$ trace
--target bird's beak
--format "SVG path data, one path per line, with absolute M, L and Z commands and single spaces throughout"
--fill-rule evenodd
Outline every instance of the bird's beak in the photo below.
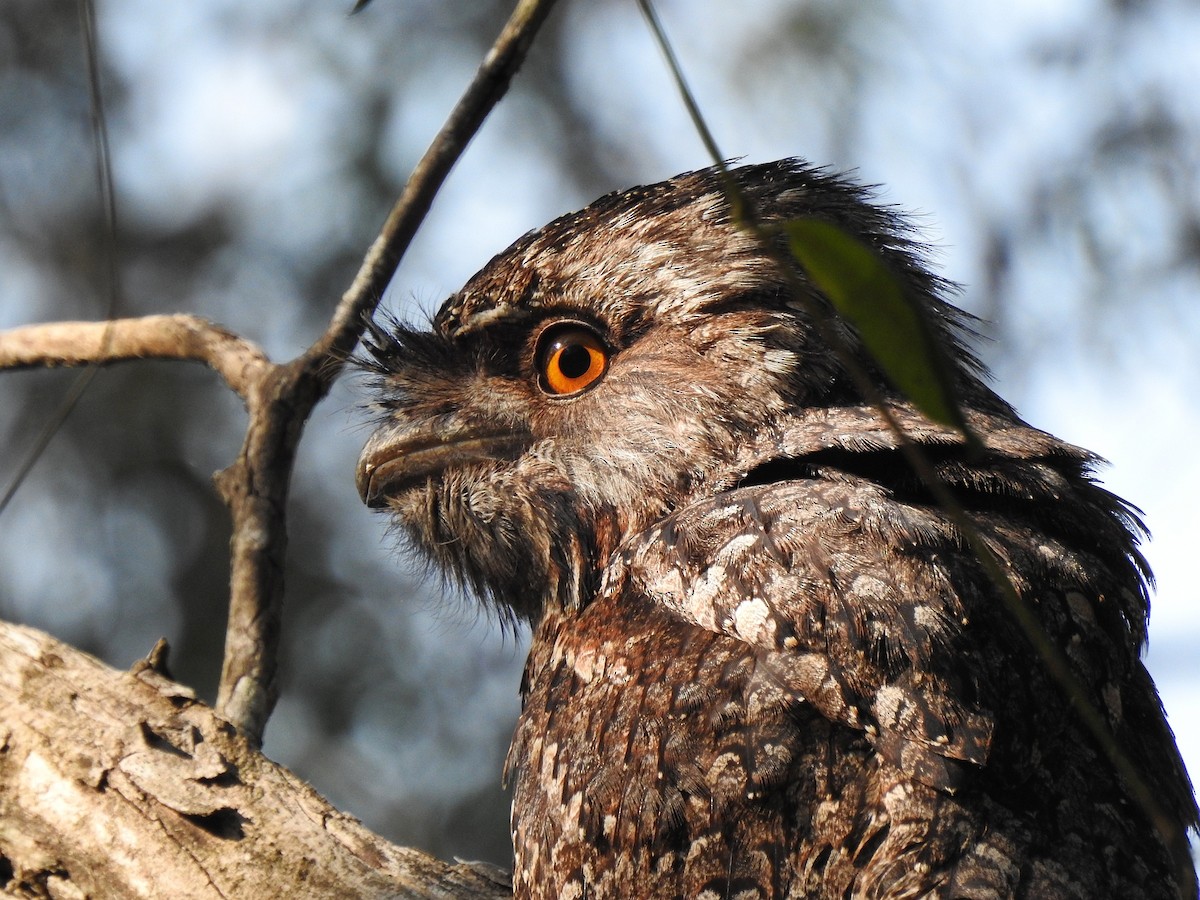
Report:
M 389 473 L 395 470 L 395 463 L 402 463 L 407 451 L 405 443 L 381 434 L 371 438 L 360 455 L 356 472 L 356 485 L 361 499 L 369 508 L 379 508 L 387 505 L 383 487 L 389 482 Z
M 356 472 L 356 483 L 362 501 L 370 508 L 386 508 L 388 498 L 440 474 L 448 469 L 485 461 L 515 457 L 525 442 L 523 436 L 510 433 L 487 435 L 474 434 L 464 429 L 419 427 L 403 429 L 382 430 L 370 439 L 361 453 Z

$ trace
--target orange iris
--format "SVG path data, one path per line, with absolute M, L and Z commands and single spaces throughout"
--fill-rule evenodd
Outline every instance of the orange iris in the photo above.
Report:
M 538 364 L 541 387 L 548 393 L 561 396 L 576 394 L 594 385 L 606 373 L 609 351 L 592 330 L 577 323 L 565 323 L 547 328 L 539 339 Z

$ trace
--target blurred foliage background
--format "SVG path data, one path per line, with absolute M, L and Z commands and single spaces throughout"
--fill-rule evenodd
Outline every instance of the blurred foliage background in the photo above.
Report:
M 1020 0 L 1011 4 L 815 0 L 660 0 L 660 9 L 723 151 L 755 162 L 796 154 L 882 184 L 881 199 L 916 211 L 947 275 L 965 285 L 963 305 L 987 319 L 984 353 L 1004 394 L 1034 423 L 1108 456 L 1107 485 L 1142 506 L 1157 537 L 1147 552 L 1160 577 L 1149 658 L 1187 756 L 1200 769 L 1200 679 L 1193 649 L 1200 634 L 1193 570 L 1200 491 L 1200 366 L 1195 362 L 1200 319 L 1200 5 L 1188 0 Z M 320 331 L 402 184 L 511 9 L 509 1 L 380 0 L 350 18 L 350 0 L 193 1 L 97 0 L 102 74 L 114 158 L 123 290 L 119 316 L 181 311 L 204 315 L 263 345 L 275 360 L 297 355 Z M 292 487 L 283 695 L 264 748 L 383 835 L 446 856 L 508 862 L 507 803 L 499 773 L 515 715 L 525 634 L 508 634 L 398 551 L 354 494 L 353 465 L 364 437 L 361 381 L 346 378 L 310 422 Z M 0 616 L 43 628 L 123 668 L 168 636 L 176 676 L 213 697 L 226 612 L 229 525 L 209 477 L 236 456 L 246 416 L 212 373 L 191 364 L 145 362 L 103 370 L 0 521 Z M 420 318 L 518 234 L 603 193 L 708 164 L 631 0 L 562 0 L 509 94 L 452 176 L 384 301 L 398 315 Z M 6 0 L 0 7 L 0 326 L 104 315 L 102 221 L 90 133 L 85 58 L 75 4 Z M 7 483 L 74 375 L 40 371 L 0 374 L 0 481 Z

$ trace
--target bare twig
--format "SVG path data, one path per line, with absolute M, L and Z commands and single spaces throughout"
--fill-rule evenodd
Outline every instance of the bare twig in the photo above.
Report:
M 123 361 L 148 358 L 199 361 L 214 369 L 232 390 L 245 400 L 250 397 L 252 386 L 262 378 L 271 363 L 256 345 L 198 317 L 179 314 L 97 322 L 61 322 L 21 327 L 0 333 L 0 369 L 91 365 L 102 366 Z
M 120 274 L 117 206 L 113 183 L 112 160 L 108 136 L 107 121 L 100 77 L 99 41 L 93 0 L 80 0 L 79 8 L 88 72 L 90 120 L 95 150 L 96 178 L 100 193 L 104 226 L 102 233 L 105 270 L 104 286 L 106 293 L 106 319 L 115 319 L 122 291 Z
M 1096 707 L 1063 652 L 1052 641 L 1027 598 L 1020 594 L 974 520 L 938 475 L 922 450 L 905 432 L 882 393 L 834 327 L 829 313 L 811 298 L 798 278 L 793 260 L 774 243 L 737 188 L 687 82 L 651 0 L 637 0 L 660 47 L 694 125 L 721 175 L 737 221 L 757 238 L 766 253 L 774 258 L 795 295 L 803 302 L 822 340 L 833 352 L 863 398 L 872 405 L 897 439 L 899 449 L 938 505 L 969 544 L 985 574 L 999 594 L 1003 604 L 1041 660 L 1043 666 L 1128 789 L 1132 798 L 1156 829 L 1170 854 L 1181 886 L 1191 880 L 1191 858 L 1187 837 L 1156 797 L 1143 774 L 1117 740 L 1102 713 Z
M 525 57 L 536 32 L 554 6 L 554 0 L 520 0 L 465 93 L 413 173 L 353 281 L 335 311 L 328 329 L 301 357 L 271 370 L 257 385 L 251 405 L 255 410 L 238 461 L 217 475 L 216 482 L 231 511 L 233 524 L 230 609 L 217 709 L 251 736 L 260 737 L 276 699 L 276 662 L 283 585 L 282 570 L 286 541 L 284 510 L 295 450 L 311 409 L 325 395 L 364 331 L 366 318 L 374 310 L 447 174 L 508 86 Z
M 458 104 L 414 171 L 348 290 L 336 307 L 327 330 L 304 354 L 286 363 L 273 366 L 258 347 L 212 324 L 193 316 L 158 316 L 101 323 L 79 322 L 32 326 L 0 334 L 0 369 L 106 364 L 140 358 L 199 360 L 213 367 L 245 402 L 251 417 L 239 458 L 214 478 L 232 518 L 230 607 L 217 711 L 255 741 L 259 741 L 277 697 L 276 672 L 287 533 L 284 514 L 296 448 L 311 410 L 324 397 L 345 364 L 445 178 L 487 116 L 506 91 L 556 0 L 520 0 Z M 111 197 L 107 195 L 108 223 L 115 228 Z M 102 166 L 107 166 L 107 148 L 102 149 Z
M 412 174 L 349 289 L 345 293 L 324 336 L 304 355 L 309 364 L 325 369 L 324 378 L 331 383 L 338 370 L 328 368 L 328 363 L 339 361 L 352 351 L 364 329 L 364 317 L 373 312 L 444 180 L 492 108 L 505 94 L 513 76 L 522 64 L 537 31 L 557 0 L 519 0 L 517 6 L 467 89 Z

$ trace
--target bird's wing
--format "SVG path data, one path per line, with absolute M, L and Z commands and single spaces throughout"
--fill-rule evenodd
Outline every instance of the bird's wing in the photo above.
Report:
M 967 699 L 980 695 L 974 679 L 987 670 L 984 650 L 966 639 L 969 598 L 962 597 L 963 581 L 948 567 L 962 564 L 963 547 L 936 512 L 890 502 L 876 484 L 825 482 L 813 479 L 739 488 L 679 510 L 624 545 L 607 587 L 620 590 L 627 584 L 684 621 L 747 643 L 760 654 L 759 668 L 770 673 L 791 700 L 807 702 L 829 719 L 866 732 L 883 756 L 923 783 L 952 792 L 960 783 L 963 763 L 981 765 L 987 760 L 994 724 L 990 711 Z

